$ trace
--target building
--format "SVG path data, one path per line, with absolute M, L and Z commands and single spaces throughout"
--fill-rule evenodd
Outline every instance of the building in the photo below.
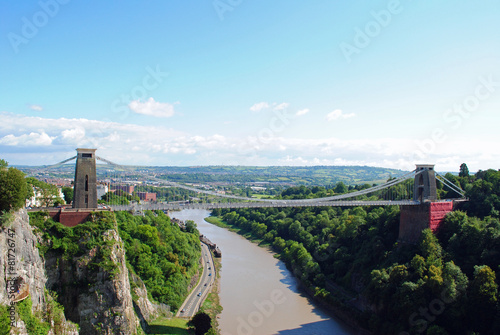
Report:
M 157 197 L 156 193 L 144 192 L 137 192 L 138 197 L 143 201 L 155 201 L 157 200 L 156 195 Z
M 132 194 L 134 191 L 134 185 L 111 185 L 111 190 L 115 190 L 113 191 L 120 190 L 126 192 L 130 194 Z
M 102 196 L 109 192 L 109 188 L 107 183 L 98 183 L 97 186 L 97 196 L 98 200 L 102 199 Z

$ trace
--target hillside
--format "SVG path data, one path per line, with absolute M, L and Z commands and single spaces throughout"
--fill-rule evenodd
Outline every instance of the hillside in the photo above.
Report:
M 153 175 L 172 181 L 194 183 L 268 183 L 280 185 L 334 185 L 340 181 L 350 185 L 369 183 L 378 183 L 386 180 L 390 177 L 398 176 L 404 173 L 404 171 L 386 168 L 363 166 L 271 166 L 267 167 L 261 166 L 203 166 L 181 167 L 133 166 L 121 167 L 116 169 L 106 164 L 97 164 L 98 179 L 116 175 L 121 175 L 133 178 L 143 179 L 148 175 Z M 32 176 L 43 177 L 73 178 L 75 169 L 74 164 L 69 164 L 47 170 L 43 167 L 34 167 L 20 166 L 17 168 Z
M 12 245 L 17 252 L 13 261 L 6 251 L 0 259 L 0 269 L 8 269 L 0 273 L 0 283 L 7 287 L 14 285 L 13 277 L 17 286 L 12 290 L 25 289 L 27 298 L 11 305 L 19 294 L 7 295 L 5 291 L 0 291 L 1 314 L 0 333 L 4 334 L 10 329 L 8 305 L 14 311 L 13 328 L 22 334 L 143 334 L 148 331 L 148 323 L 160 316 L 171 316 L 170 308 L 176 309 L 185 296 L 192 276 L 196 273 L 200 257 L 198 231 L 184 232 L 162 213 L 155 216 L 152 212 L 142 219 L 133 217 L 127 213 L 119 213 L 119 226 L 114 212 L 95 212 L 89 221 L 70 228 L 53 221 L 45 212 L 35 212 L 28 215 L 24 209 L 2 215 L 0 241 L 3 245 Z M 156 248 L 155 253 L 165 259 L 148 260 L 144 257 L 151 257 L 151 248 Z M 159 253 L 164 249 L 165 255 Z

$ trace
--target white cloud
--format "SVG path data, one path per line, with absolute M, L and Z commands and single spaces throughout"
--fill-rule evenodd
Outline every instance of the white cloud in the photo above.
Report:
M 296 112 L 296 116 L 301 116 L 307 114 L 310 110 L 307 108 L 300 110 Z
M 146 115 L 157 117 L 164 117 L 162 118 L 170 117 L 174 115 L 174 106 L 173 104 L 157 102 L 151 96 L 146 102 L 142 102 L 138 100 L 131 101 L 128 105 L 130 109 L 136 113 Z
M 36 111 L 42 111 L 43 109 L 43 107 L 39 105 L 33 104 L 29 106 L 30 109 Z
M 85 137 L 85 129 L 81 127 L 75 127 L 77 128 L 67 129 L 62 131 L 61 134 L 61 138 L 69 143 L 78 143 L 82 141 Z
M 24 134 L 17 136 L 10 134 L 6 135 L 0 139 L 0 145 L 25 147 L 28 146 L 47 146 L 51 145 L 54 138 L 43 132 L 39 133 L 31 132 L 28 134 Z
M 461 163 L 466 162 L 471 171 L 490 168 L 497 168 L 500 161 L 500 154 L 492 141 L 486 142 L 480 139 L 458 138 L 431 146 L 425 138 L 419 140 L 410 138 L 363 138 L 347 139 L 331 137 L 325 138 L 274 137 L 262 139 L 258 135 L 246 137 L 230 137 L 220 134 L 204 136 L 182 132 L 159 125 L 147 126 L 83 119 L 47 118 L 19 115 L 0 111 L 0 155 L 11 164 L 25 164 L 29 165 L 54 164 L 74 155 L 75 149 L 79 147 L 98 148 L 98 155 L 119 164 L 152 165 L 327 165 L 358 165 L 379 166 L 409 170 L 414 169 L 416 163 L 436 163 L 436 171 L 457 171 Z M 477 148 L 483 148 L 479 153 Z
M 252 106 L 250 108 L 251 111 L 256 112 L 261 111 L 261 110 L 269 108 L 269 104 L 266 102 L 258 102 L 260 103 L 256 103 Z
M 273 109 L 276 110 L 283 110 L 287 108 L 288 108 L 289 104 L 289 103 L 284 102 L 280 104 L 272 104 L 275 105 Z
M 353 113 L 344 114 L 342 110 L 338 109 L 335 110 L 327 114 L 326 117 L 327 121 L 331 121 L 339 119 L 344 119 L 351 118 L 355 116 L 355 114 Z

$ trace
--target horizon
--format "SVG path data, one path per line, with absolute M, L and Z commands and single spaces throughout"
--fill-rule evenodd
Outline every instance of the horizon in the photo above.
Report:
M 344 167 L 349 168 L 367 168 L 382 169 L 393 170 L 401 172 L 409 172 L 413 170 L 405 170 L 380 166 L 356 165 L 117 165 L 119 166 L 135 168 L 199 168 L 222 167 L 228 167 L 226 168 L 235 167 L 262 168 L 278 168 L 282 167 L 291 168 L 316 168 L 320 167 L 329 168 L 340 168 Z M 51 165 L 28 165 L 10 164 L 8 165 L 12 167 L 29 168 L 46 168 Z M 435 169 L 436 172 L 458 174 L 460 169 L 454 170 L 441 170 Z M 63 164 L 57 168 L 64 166 L 67 167 L 76 167 L 76 162 L 74 163 Z M 99 167 L 107 166 L 107 163 L 96 162 L 96 166 Z M 470 171 L 471 175 L 483 170 L 481 169 L 477 171 Z M 493 168 L 489 168 L 494 170 Z
M 208 1 L 193 5 L 183 2 L 151 1 L 145 4 L 128 1 L 119 4 L 90 1 L 83 3 L 58 0 L 0 2 L 0 90 L 5 94 L 0 103 L 0 157 L 13 166 L 28 166 L 32 162 L 51 165 L 73 156 L 76 147 L 96 147 L 102 157 L 122 165 L 151 166 L 304 166 L 365 166 L 410 171 L 420 162 L 433 162 L 438 171 L 458 171 L 460 164 L 466 163 L 471 171 L 500 168 L 500 152 L 495 148 L 500 139 L 497 127 L 500 121 L 500 45 L 498 37 L 500 3 L 490 0 L 479 3 L 427 3 L 393 0 L 350 3 L 335 1 L 316 3 L 292 3 L 282 0 L 270 3 L 262 1 Z

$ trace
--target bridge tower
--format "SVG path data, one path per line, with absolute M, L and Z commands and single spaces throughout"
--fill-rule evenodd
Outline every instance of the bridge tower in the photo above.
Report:
M 418 164 L 416 167 L 416 173 L 414 181 L 414 196 L 413 200 L 421 202 L 418 206 L 401 206 L 400 211 L 399 240 L 404 242 L 413 243 L 417 243 L 421 235 L 422 229 L 430 228 L 433 232 L 437 231 L 444 220 L 445 215 L 453 210 L 454 204 L 452 201 L 437 201 L 436 175 L 433 164 Z
M 422 203 L 428 201 L 437 201 L 436 179 L 435 174 L 434 165 L 428 164 L 417 164 L 416 167 L 416 174 L 414 182 L 414 200 Z
M 74 184 L 74 189 L 73 208 L 97 208 L 97 187 L 96 183 L 97 179 L 96 174 L 96 157 L 95 153 L 96 149 L 77 148 L 77 154 Z

